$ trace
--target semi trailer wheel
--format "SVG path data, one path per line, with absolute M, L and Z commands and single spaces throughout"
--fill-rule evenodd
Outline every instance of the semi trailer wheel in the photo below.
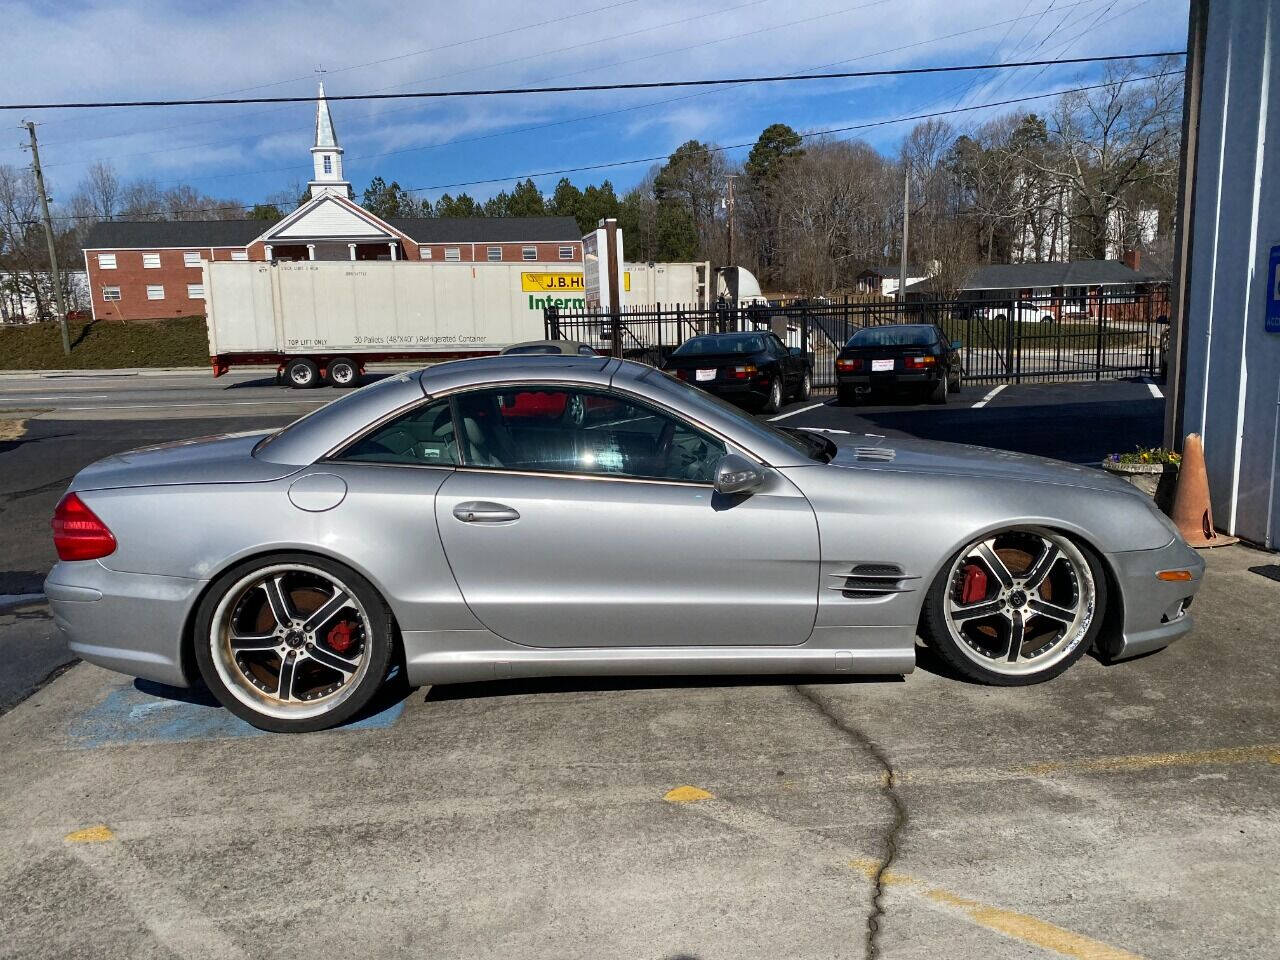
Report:
M 284 370 L 285 381 L 293 388 L 311 388 L 317 386 L 320 380 L 319 368 L 313 361 L 307 358 L 296 358 L 288 362 Z
M 339 388 L 349 388 L 354 386 L 359 376 L 358 365 L 352 360 L 345 357 L 339 357 L 330 361 L 327 367 L 327 379 L 330 385 Z

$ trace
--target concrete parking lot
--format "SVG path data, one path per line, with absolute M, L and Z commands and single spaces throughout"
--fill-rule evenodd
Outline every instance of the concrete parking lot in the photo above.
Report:
M 338 730 L 291 738 L 258 733 L 198 693 L 140 683 L 82 663 L 61 674 L 0 717 L 0 957 L 865 957 L 1274 957 L 1280 931 L 1275 892 L 1280 886 L 1280 668 L 1271 652 L 1280 605 L 1277 556 L 1241 546 L 1212 551 L 1191 636 L 1162 652 L 1114 666 L 1087 657 L 1054 683 L 1020 690 L 977 687 L 950 676 L 922 649 L 920 669 L 906 678 L 830 681 L 799 677 L 495 682 L 418 690 Z M 141 443 L 281 422 L 298 413 L 238 403 L 282 397 L 266 384 L 184 391 L 209 407 L 181 420 L 119 412 L 183 385 L 78 385 L 72 391 L 105 393 L 94 418 L 76 419 L 88 399 L 0 383 L 0 407 L 45 404 L 21 442 L 0 448 L 0 508 L 9 530 L 3 557 L 9 594 L 32 591 L 52 556 L 43 524 L 71 473 L 94 458 Z M 781 423 L 839 431 L 936 436 L 1088 461 L 1158 434 L 1162 403 L 1148 384 L 1011 386 L 980 404 L 992 388 L 970 387 L 944 409 L 900 403 L 842 409 L 812 401 L 785 409 Z M 0 612 L 0 652 L 51 648 L 54 640 L 38 598 Z

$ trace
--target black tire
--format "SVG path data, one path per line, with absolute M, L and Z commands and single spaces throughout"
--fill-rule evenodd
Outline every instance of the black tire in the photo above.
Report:
M 774 414 L 780 411 L 783 401 L 783 392 L 781 375 L 772 381 L 770 385 L 768 398 L 764 402 L 762 408 L 762 412 Z
M 1027 686 L 1047 681 L 1059 676 L 1094 647 L 1107 615 L 1107 579 L 1096 555 L 1086 544 L 1076 542 L 1076 546 L 1089 565 L 1096 591 L 1095 608 L 1091 624 L 1085 636 L 1068 655 L 1043 671 L 1017 676 L 999 673 L 982 667 L 960 650 L 948 627 L 943 609 L 949 586 L 949 574 L 960 553 L 952 555 L 943 566 L 926 595 L 921 620 L 923 637 L 930 648 L 955 672 L 972 681 L 991 686 Z
M 328 363 L 326 371 L 326 380 L 333 387 L 344 389 L 356 386 L 359 379 L 359 367 L 352 359 L 345 357 L 337 357 Z
M 284 372 L 284 382 L 293 388 L 306 389 L 318 386 L 321 381 L 319 369 L 315 362 L 307 358 L 295 358 L 287 363 Z
M 796 401 L 803 401 L 808 400 L 811 394 L 811 375 L 807 369 L 803 374 L 801 380 L 800 385 L 795 395 Z
M 958 394 L 962 391 L 963 383 L 963 375 L 962 371 L 957 370 L 954 378 L 948 383 L 948 391 L 953 394 Z
M 393 664 L 397 664 L 395 627 L 391 612 L 377 590 L 363 577 L 343 565 L 329 559 L 301 553 L 282 553 L 254 559 L 235 566 L 216 579 L 202 600 L 196 615 L 193 636 L 194 654 L 203 682 L 220 703 L 234 714 L 259 729 L 280 733 L 310 732 L 329 728 L 346 722 L 366 708 L 381 688 Z M 285 719 L 256 710 L 237 697 L 222 679 L 214 662 L 212 630 L 214 614 L 229 590 L 256 571 L 285 564 L 319 569 L 338 579 L 362 605 L 369 622 L 368 634 L 364 639 L 363 656 L 369 658 L 368 667 L 351 692 L 328 712 L 303 719 Z M 397 682 L 404 683 L 403 666 L 398 671 Z
M 946 404 L 949 391 L 948 385 L 945 376 L 939 378 L 930 390 L 928 397 L 930 403 L 936 405 Z

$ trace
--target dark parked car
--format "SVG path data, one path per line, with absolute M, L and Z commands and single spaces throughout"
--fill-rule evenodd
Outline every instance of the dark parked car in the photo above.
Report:
M 875 391 L 912 390 L 926 395 L 933 403 L 945 403 L 948 394 L 960 391 L 963 374 L 958 342 L 950 342 L 940 328 L 931 324 L 892 324 L 865 328 L 856 332 L 839 352 L 835 363 L 839 403 L 853 403 Z
M 767 332 L 741 332 L 696 336 L 681 344 L 663 364 L 662 369 L 676 378 L 738 403 L 759 407 L 767 412 L 776 412 L 787 398 L 807 399 L 811 389 L 811 363 L 800 348 L 788 348 L 775 333 Z

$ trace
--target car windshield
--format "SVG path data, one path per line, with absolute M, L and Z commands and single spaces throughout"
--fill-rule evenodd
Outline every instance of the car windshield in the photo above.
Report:
M 857 347 L 929 346 L 935 341 L 936 335 L 932 327 L 925 325 L 890 325 L 892 326 L 869 327 L 858 331 L 847 341 L 847 346 Z
M 755 335 L 725 334 L 695 337 L 687 341 L 674 351 L 675 356 L 721 355 L 726 354 L 751 354 L 763 351 L 764 347 L 763 338 Z
M 710 408 L 736 421 L 744 432 L 781 442 L 807 458 L 822 463 L 828 463 L 835 456 L 836 444 L 818 434 L 801 430 L 780 429 L 767 422 L 751 416 L 735 405 L 713 394 L 654 370 L 653 373 L 662 376 L 664 385 L 684 394 L 684 402 L 690 410 Z

